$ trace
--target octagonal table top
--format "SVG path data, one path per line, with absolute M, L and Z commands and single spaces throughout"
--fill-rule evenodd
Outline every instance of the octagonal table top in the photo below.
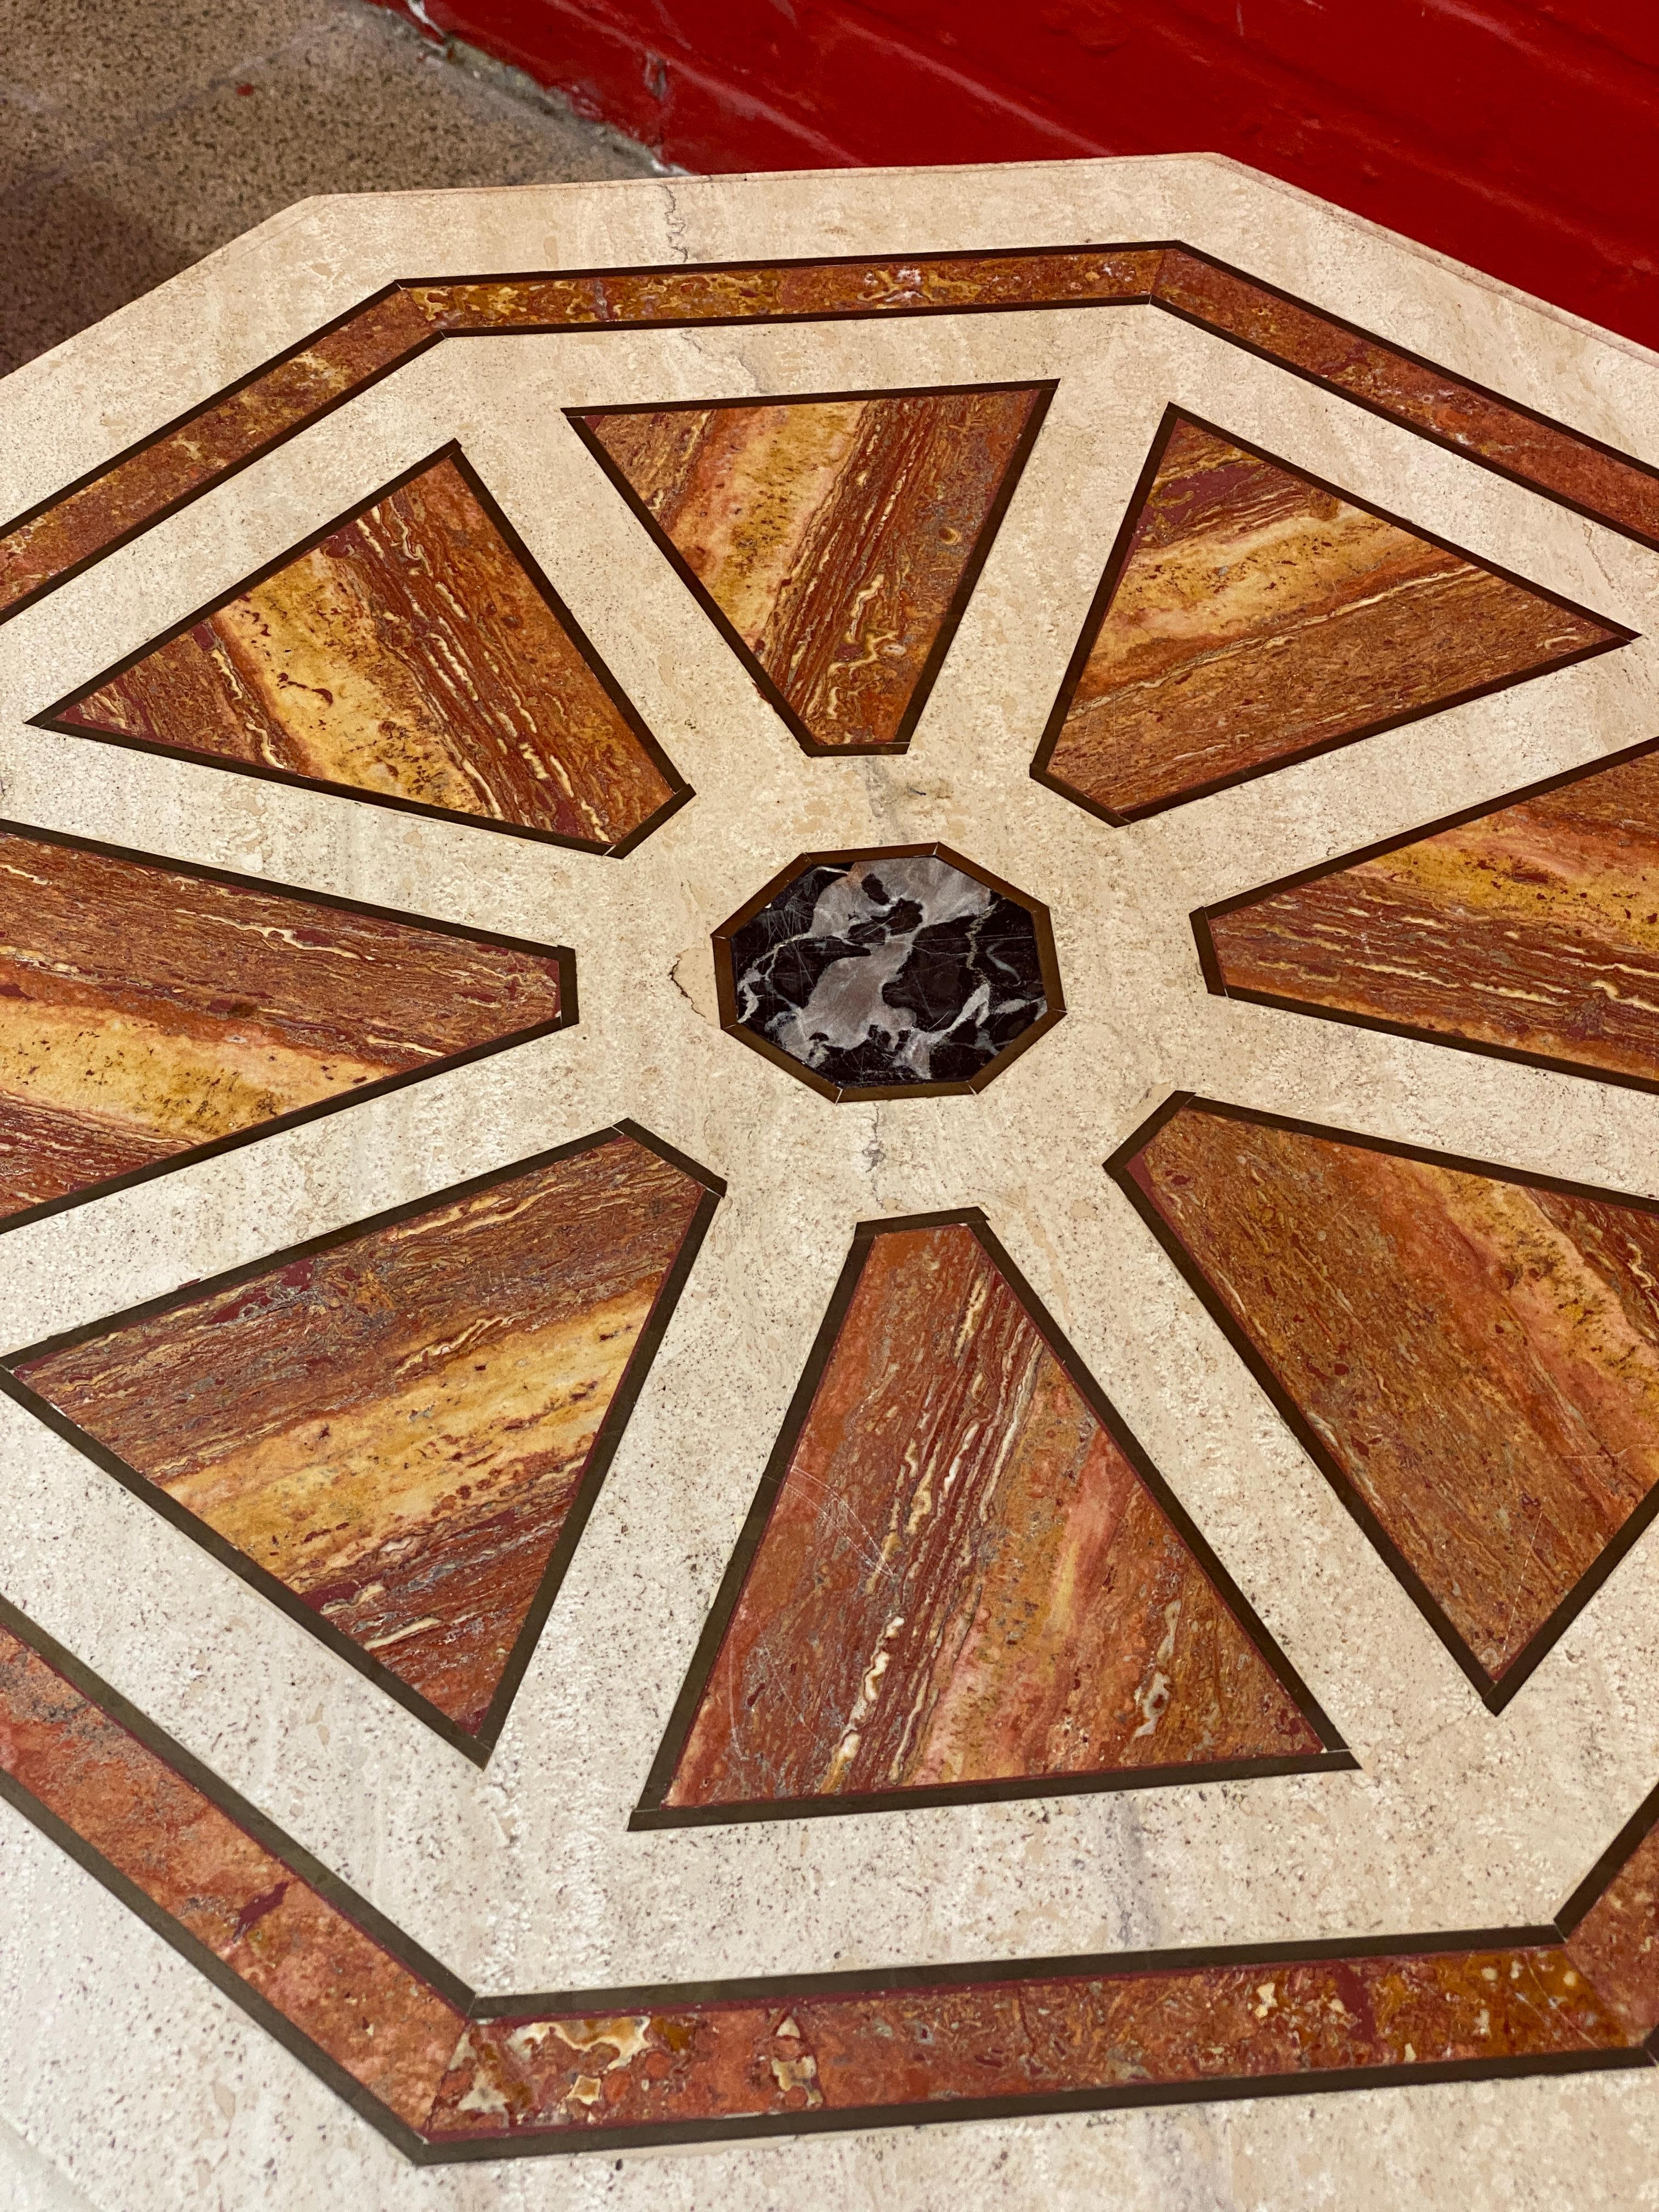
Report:
M 305 202 L 0 386 L 0 1862 L 9 2171 L 53 2205 L 906 2205 L 1633 2203 L 1659 2144 L 1650 2039 L 1659 2025 L 1659 362 L 1639 349 L 1232 163 L 1199 156 L 379 196 Z

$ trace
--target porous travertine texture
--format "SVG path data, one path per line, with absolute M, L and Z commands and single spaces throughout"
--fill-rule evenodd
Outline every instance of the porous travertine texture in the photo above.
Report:
M 5 1592 L 456 1970 L 494 1990 L 601 1990 L 633 1982 L 1537 1922 L 1555 1910 L 1655 1779 L 1659 1568 L 1640 1544 L 1495 1721 L 1101 1167 L 1170 1088 L 1626 1192 L 1653 1191 L 1652 1103 L 1637 1092 L 1209 995 L 1188 913 L 1652 735 L 1659 684 L 1647 638 L 1116 831 L 1030 779 L 1030 763 L 1132 493 L 1170 403 L 1483 561 L 1641 634 L 1655 628 L 1659 561 L 1626 538 L 1189 324 L 1146 309 L 1079 307 L 922 319 L 472 338 L 423 354 L 0 628 L 5 807 L 21 819 L 575 949 L 580 1026 L 9 1236 L 0 1334 L 14 1347 L 630 1115 L 730 1182 L 488 1772 L 470 1765 L 18 1407 L 0 1408 L 8 1500 Z M 631 1835 L 625 1827 L 859 1220 L 978 1206 L 1360 1761 L 1360 1771 L 1112 1796 Z M 55 1849 L 7 1813 L 3 1975 L 13 2020 L 3 2111 L 92 2203 L 139 2212 L 196 2201 L 445 2205 L 844 2202 L 1282 2205 L 1331 2188 L 1360 2205 L 1638 2202 L 1655 2154 L 1652 2089 L 1639 2077 L 1498 2083 L 797 2142 L 418 2174 Z M 915 175 L 698 181 L 305 207 L 12 380 L 0 469 L 15 514 L 398 276 L 1182 237 L 1431 360 L 1635 452 L 1656 391 L 1650 359 L 1227 165 L 1195 160 Z M 623 860 L 551 849 L 30 728 L 30 720 L 454 439 L 696 796 Z M 808 759 L 565 421 L 566 409 L 1058 378 L 1059 389 L 906 756 Z M 718 1029 L 709 933 L 799 853 L 939 841 L 1050 909 L 1067 1015 L 981 1095 L 860 1105 L 824 1101 Z

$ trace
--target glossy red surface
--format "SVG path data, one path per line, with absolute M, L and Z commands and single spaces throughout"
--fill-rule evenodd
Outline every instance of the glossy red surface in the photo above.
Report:
M 1629 0 L 1376 0 L 1368 7 L 1330 9 L 1279 0 L 1047 0 L 1024 10 L 975 0 L 547 0 L 389 1 L 428 31 L 458 36 L 516 65 L 694 172 L 1048 159 L 1211 150 L 1249 164 L 1651 345 L 1659 342 L 1654 216 L 1659 209 L 1659 15 Z

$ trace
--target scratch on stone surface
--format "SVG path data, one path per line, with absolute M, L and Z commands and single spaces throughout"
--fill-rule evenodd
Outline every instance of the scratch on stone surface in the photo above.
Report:
M 684 219 L 679 206 L 677 187 L 672 181 L 665 181 L 662 189 L 665 209 L 665 225 L 671 258 L 682 264 L 690 259 L 690 247 L 685 236 Z
M 684 1000 L 702 1018 L 718 1025 L 718 1016 L 712 993 L 708 987 L 712 979 L 706 972 L 694 965 L 703 958 L 705 947 L 699 945 L 688 948 L 678 956 L 668 971 L 669 980 Z M 690 987 L 681 975 L 690 963 L 702 987 L 701 992 Z

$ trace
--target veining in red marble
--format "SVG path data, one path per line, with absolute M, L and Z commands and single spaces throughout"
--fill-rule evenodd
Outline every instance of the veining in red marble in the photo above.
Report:
M 1580 1601 L 1644 1514 L 1659 1479 L 1659 1213 L 1651 1204 L 1366 1143 L 1327 1131 L 1188 1101 L 1158 1127 L 1118 1172 L 1225 1317 L 1348 1498 L 1486 1694 L 1502 1699 L 1559 1633 L 1564 1607 Z
M 1322 1738 L 1039 1330 L 1020 1297 L 971 1228 L 951 1224 L 874 1236 L 665 1792 L 667 1808 L 732 1806 L 1030 1778 L 1134 1773 L 1146 1782 L 1197 1766 L 1311 1762 L 1323 1751 Z
M 400 1961 L 7 1629 L 0 1628 L 0 1773 L 65 1826 L 182 1932 L 203 1945 L 316 2047 L 411 2128 L 422 2125 L 463 2024 L 459 2010 Z
M 608 327 L 1155 301 L 1578 507 L 1641 542 L 1659 544 L 1659 472 L 1556 424 L 1183 248 L 1153 246 L 843 263 L 763 264 L 397 284 L 239 385 L 11 524 L 0 537 L 0 614 L 17 608 L 450 331 Z
M 635 1354 L 704 1198 L 695 1179 L 635 1139 L 615 1133 L 545 1164 L 532 1164 L 338 1240 L 319 1253 L 278 1254 L 260 1270 L 16 1364 L 27 1389 L 118 1457 L 140 1495 L 184 1509 L 193 1533 L 211 1530 L 268 1587 L 297 1600 L 302 1620 L 319 1619 L 467 1738 L 498 1725 L 560 1536 L 591 1489 L 588 1473 L 617 1395 L 638 1377 Z
M 901 750 L 907 742 L 1047 404 L 1051 387 L 1023 386 L 748 402 L 719 406 L 611 409 L 571 417 L 643 520 L 719 620 L 798 738 L 809 749 Z
M 1627 643 L 1632 634 L 1514 576 L 1508 575 L 1217 429 L 1171 409 L 1153 447 L 1141 493 L 1131 507 L 1034 766 L 1042 780 L 1121 823 Z
M 158 1924 L 210 1953 L 240 1984 L 274 2007 L 317 2059 L 331 2063 L 442 2156 L 493 2142 L 602 2148 L 639 2129 L 672 2136 L 757 2119 L 805 2124 L 908 2110 L 917 2119 L 1073 2102 L 1124 2102 L 1291 2079 L 1307 2088 L 1454 2074 L 1643 2060 L 1638 2046 L 1655 2011 L 1653 1844 L 1639 1844 L 1566 1943 L 1503 1941 L 1283 1960 L 1228 1958 L 940 1978 L 902 1987 L 780 1986 L 763 1996 L 656 1994 L 649 2002 L 469 2017 L 197 1786 L 9 1629 L 0 1628 L 0 1778 L 13 1804 L 72 1833 L 96 1871 L 140 1893 Z
M 547 2130 L 589 2131 L 720 2118 L 872 2112 L 904 2106 L 940 2118 L 956 2104 L 1079 2097 L 1295 2075 L 1316 2087 L 1320 2075 L 1569 2056 L 1625 2047 L 1635 2039 L 1559 1945 L 1172 1969 L 990 1980 L 844 1996 L 781 1993 L 768 2001 L 643 2009 L 605 2016 L 504 2019 L 469 2026 L 441 2088 L 428 2126 L 435 2141 Z
M 1614 1873 L 1606 1889 L 1568 1936 L 1566 1952 L 1626 2027 L 1632 2040 L 1648 2038 L 1659 2027 L 1659 1826 L 1652 1826 Z
M 0 1218 L 95 1191 L 101 1183 L 240 1136 L 273 1120 L 547 1030 L 562 1016 L 560 953 L 294 893 L 246 878 L 222 881 L 108 848 L 62 841 L 15 825 L 0 828 Z
M 629 846 L 672 806 L 676 792 L 653 742 L 459 450 L 446 451 L 207 613 L 56 709 L 47 726 L 143 746 L 574 843 L 599 852 Z

